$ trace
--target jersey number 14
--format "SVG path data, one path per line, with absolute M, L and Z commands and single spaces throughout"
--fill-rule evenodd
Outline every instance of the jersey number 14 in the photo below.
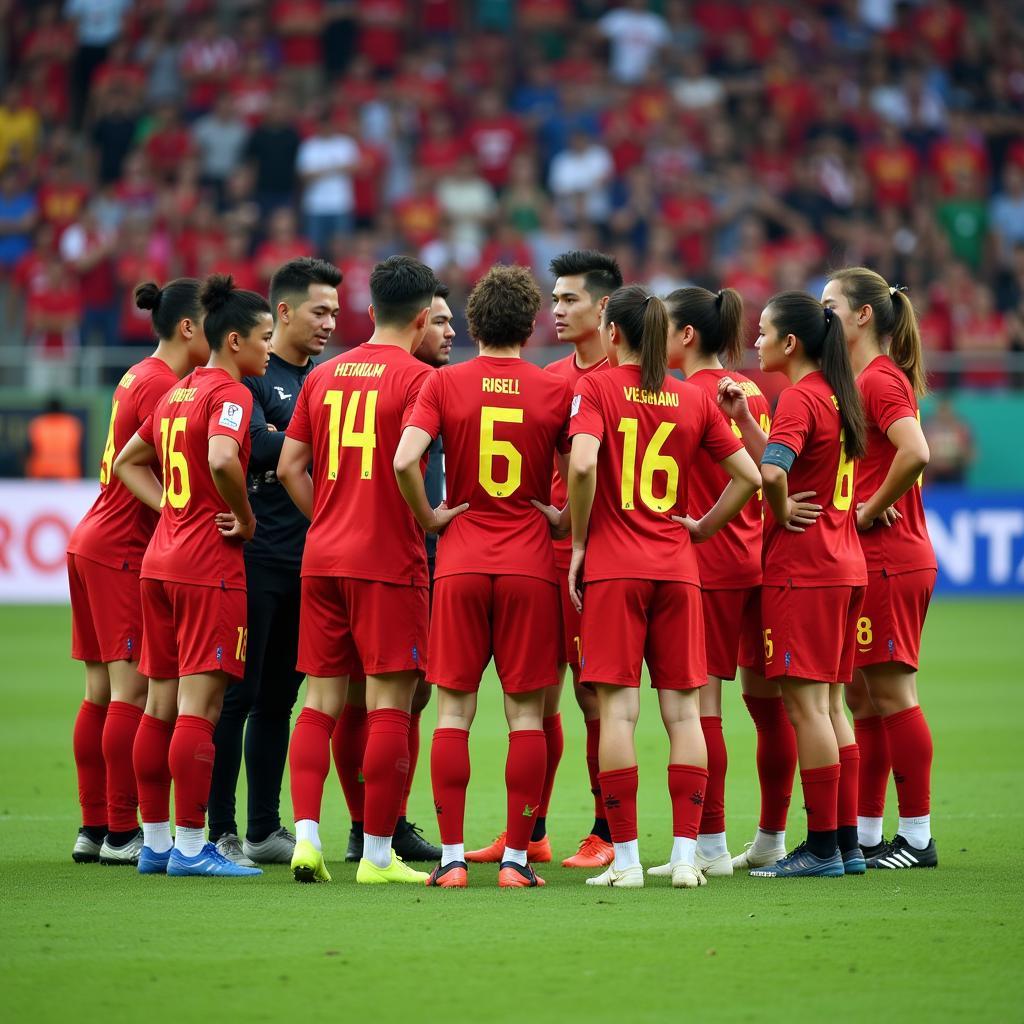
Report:
M 324 397 L 324 404 L 329 410 L 328 427 L 329 431 L 328 480 L 334 481 L 338 478 L 341 447 L 360 449 L 359 480 L 372 480 L 373 462 L 373 453 L 376 446 L 375 422 L 378 390 L 365 391 L 355 391 L 348 394 L 340 391 L 328 391 Z M 366 399 L 363 406 L 361 429 L 355 428 L 362 397 Z

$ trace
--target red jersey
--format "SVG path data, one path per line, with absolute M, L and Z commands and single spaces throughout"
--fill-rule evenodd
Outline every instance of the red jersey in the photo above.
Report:
M 717 407 L 702 390 L 667 376 L 660 392 L 648 392 L 640 387 L 640 366 L 633 364 L 607 368 L 578 382 L 569 435 L 588 434 L 601 440 L 585 567 L 585 581 L 616 579 L 646 579 L 701 584 L 690 532 L 669 517 L 685 514 L 689 503 L 688 484 L 696 454 L 703 447 L 716 464 L 742 448 Z
M 764 585 L 825 586 L 831 585 L 864 586 L 868 580 L 856 528 L 854 496 L 854 461 L 846 458 L 837 401 L 822 373 L 816 370 L 780 394 L 768 441 L 785 445 L 798 455 L 788 475 L 788 493 L 815 492 L 811 501 L 824 507 L 818 520 L 803 533 L 795 533 L 778 524 L 771 513 L 766 511 L 763 549 Z
M 705 589 L 743 589 L 761 584 L 761 546 L 763 523 L 762 495 L 759 490 L 749 501 L 737 517 L 720 529 L 711 539 L 696 547 L 701 583 Z M 698 519 L 712 508 L 729 481 L 729 476 L 705 450 L 697 452 L 689 478 L 689 495 L 688 514 Z M 755 383 L 736 371 L 707 369 L 696 372 L 687 378 L 688 382 L 702 390 L 717 407 L 718 381 L 727 376 L 733 379 L 745 392 L 751 413 L 765 432 L 769 431 L 771 423 L 769 403 Z M 735 436 L 742 436 L 737 425 L 722 414 Z
M 855 486 L 855 506 L 865 501 L 878 490 L 888 473 L 896 450 L 886 435 L 893 423 L 903 418 L 920 419 L 916 398 L 907 377 L 888 356 L 879 355 L 857 377 L 868 421 L 867 452 L 858 469 Z M 869 571 L 884 571 L 889 575 L 916 570 L 937 568 L 935 556 L 928 534 L 921 494 L 920 479 L 894 506 L 904 517 L 890 528 L 876 526 L 858 535 Z
M 286 435 L 313 447 L 314 514 L 306 539 L 301 572 L 303 576 L 334 576 L 427 587 L 428 581 L 424 536 L 399 491 L 391 462 L 422 386 L 433 371 L 402 348 L 393 345 L 364 343 L 318 366 L 309 374 L 298 397 Z
M 68 552 L 114 568 L 139 570 L 146 547 L 157 523 L 158 516 L 138 500 L 111 471 L 116 457 L 153 411 L 158 401 L 178 381 L 174 372 L 162 359 L 147 357 L 130 368 L 121 379 L 114 392 L 110 420 L 99 472 L 100 493 L 73 533 L 68 544 Z M 154 463 L 154 470 L 159 473 L 159 465 Z
M 451 507 L 467 502 L 470 508 L 455 519 L 439 539 L 435 577 L 467 573 L 529 576 L 557 582 L 556 569 L 547 520 L 531 505 L 531 498 L 549 504 L 551 491 L 550 469 L 555 450 L 568 451 L 567 426 L 573 393 L 570 383 L 518 358 L 482 356 L 434 374 L 423 387 L 409 423 L 445 441 L 445 462 L 448 503 Z
M 546 370 L 568 381 L 574 393 L 579 382 L 587 375 L 607 367 L 607 359 L 603 359 L 599 362 L 585 369 L 579 367 L 576 361 L 576 353 L 572 352 L 568 356 L 546 365 Z M 561 478 L 556 462 L 551 485 L 551 503 L 560 509 L 564 508 L 568 498 L 566 482 Z M 567 570 L 570 564 L 572 547 L 571 537 L 553 541 L 556 567 Z
M 141 438 L 157 449 L 163 468 L 164 492 L 159 520 L 142 562 L 141 578 L 229 589 L 246 589 L 246 579 L 241 542 L 225 539 L 216 529 L 215 514 L 230 510 L 215 486 L 209 467 L 209 438 L 220 435 L 233 438 L 238 444 L 242 473 L 246 474 L 251 447 L 249 427 L 253 401 L 251 391 L 221 368 L 200 367 L 183 379 L 160 399 L 153 413 L 138 430 Z

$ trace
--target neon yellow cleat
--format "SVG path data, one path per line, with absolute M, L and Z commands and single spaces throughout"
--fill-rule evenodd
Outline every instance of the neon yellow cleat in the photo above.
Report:
M 309 840 L 297 841 L 291 860 L 291 869 L 296 881 L 303 883 L 330 882 L 331 876 L 326 867 L 322 852 L 316 849 Z
M 390 865 L 386 868 L 380 868 L 365 858 L 360 859 L 356 875 L 356 882 L 362 884 L 376 884 L 399 883 L 424 885 L 429 876 L 426 872 L 418 871 L 410 867 L 392 850 L 392 857 Z

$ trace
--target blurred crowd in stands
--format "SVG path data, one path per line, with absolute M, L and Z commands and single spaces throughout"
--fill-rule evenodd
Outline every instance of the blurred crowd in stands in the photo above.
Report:
M 133 307 L 130 294 L 137 281 L 228 270 L 244 286 L 264 291 L 273 267 L 298 253 L 329 255 L 344 271 L 338 343 L 355 344 L 367 337 L 368 275 L 376 259 L 397 251 L 418 254 L 452 287 L 454 310 L 482 269 L 497 261 L 529 264 L 546 286 L 550 257 L 571 247 L 595 246 L 615 253 L 628 277 L 663 292 L 688 282 L 739 288 L 754 325 L 765 297 L 784 287 L 818 291 L 829 267 L 864 263 L 909 289 L 931 350 L 991 355 L 934 376 L 933 385 L 1020 386 L 1022 377 L 1005 353 L 1024 351 L 1024 19 L 1018 0 L 895 2 L 891 0 L 392 0 L 0 0 L 0 295 L 4 342 L 56 361 L 75 346 L 150 345 L 150 317 Z M 535 344 L 554 343 L 549 317 L 540 318 Z

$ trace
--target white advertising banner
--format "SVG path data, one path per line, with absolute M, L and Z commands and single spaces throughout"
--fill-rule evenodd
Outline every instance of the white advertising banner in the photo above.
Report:
M 65 556 L 67 543 L 74 528 L 95 499 L 99 489 L 98 480 L 46 481 L 0 480 L 0 604 L 31 603 L 66 603 L 69 599 Z

